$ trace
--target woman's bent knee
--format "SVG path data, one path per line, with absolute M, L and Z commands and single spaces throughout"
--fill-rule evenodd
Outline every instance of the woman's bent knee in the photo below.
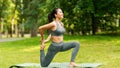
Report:
M 47 67 L 49 66 L 45 64 L 41 64 L 41 67 Z
M 76 42 L 74 43 L 76 47 L 80 47 L 80 43 L 78 42 Z

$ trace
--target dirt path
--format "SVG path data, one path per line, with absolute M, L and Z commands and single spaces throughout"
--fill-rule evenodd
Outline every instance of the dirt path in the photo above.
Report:
M 2 38 L 4 39 L 0 39 L 0 42 L 6 42 L 19 40 L 26 39 L 24 38 Z

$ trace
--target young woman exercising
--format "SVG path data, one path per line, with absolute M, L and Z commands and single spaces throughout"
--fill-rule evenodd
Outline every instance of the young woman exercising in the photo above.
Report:
M 61 20 L 63 17 L 63 13 L 61 9 L 59 8 L 55 8 L 48 16 L 49 23 L 39 27 L 39 31 L 41 36 L 41 44 L 40 49 L 41 47 L 40 52 L 40 58 L 41 66 L 43 67 L 47 67 L 53 59 L 55 55 L 59 52 L 67 51 L 68 50 L 72 48 L 73 48 L 72 54 L 70 62 L 70 65 L 69 63 L 70 67 L 78 66 L 77 65 L 74 61 L 75 58 L 79 50 L 80 46 L 78 42 L 69 42 L 65 43 L 63 40 L 63 35 L 65 31 L 63 24 L 61 21 Z M 52 41 L 52 42 L 49 47 L 48 50 L 47 54 L 45 56 L 44 50 L 45 46 L 45 42 L 47 42 L 50 38 Z M 44 30 L 50 30 L 50 34 L 47 41 L 46 39 L 45 41 L 44 37 Z

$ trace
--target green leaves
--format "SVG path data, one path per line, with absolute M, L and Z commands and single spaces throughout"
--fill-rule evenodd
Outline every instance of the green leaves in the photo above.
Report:
M 37 28 L 42 25 L 48 23 L 47 17 L 49 13 L 50 12 L 51 12 L 53 8 L 58 7 L 59 7 L 63 10 L 64 14 L 64 18 L 65 17 L 62 21 L 63 21 L 66 29 L 68 33 L 77 34 L 75 33 L 79 34 L 80 33 L 84 35 L 85 34 L 96 34 L 98 30 L 98 29 L 102 31 L 108 31 L 106 30 L 113 31 L 117 31 L 119 27 L 118 25 L 117 28 L 115 24 L 119 22 L 116 22 L 117 19 L 120 14 L 120 0 L 51 0 L 53 1 L 49 0 L 0 0 L 0 20 L 1 18 L 3 19 L 4 17 L 4 22 L 9 22 L 7 25 L 9 24 L 9 28 L 10 27 L 10 23 L 13 16 L 15 16 L 14 21 L 15 19 L 15 23 L 20 23 L 18 24 L 23 25 L 24 22 L 25 28 L 25 29 L 29 31 L 31 29 L 35 27 L 37 32 Z M 16 11 L 15 9 L 16 7 Z M 1 19 L 0 21 L 1 23 Z

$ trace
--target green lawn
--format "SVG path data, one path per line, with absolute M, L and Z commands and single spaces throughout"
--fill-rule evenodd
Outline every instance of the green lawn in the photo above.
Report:
M 76 58 L 76 63 L 102 63 L 102 66 L 98 67 L 101 68 L 119 68 L 120 66 L 120 37 L 118 36 L 65 36 L 64 40 L 65 42 L 74 41 L 79 41 L 81 45 L 80 50 Z M 15 64 L 23 63 L 27 62 L 40 63 L 39 60 L 39 48 L 40 44 L 39 43 L 40 37 L 37 37 L 33 38 L 25 38 L 27 39 L 11 42 L 4 42 L 0 43 L 0 68 L 7 68 L 12 65 Z M 52 62 L 69 62 L 71 55 L 71 50 L 68 51 L 64 52 L 62 52 L 57 54 Z M 45 49 L 47 52 L 48 45 L 49 47 L 50 42 L 46 44 L 47 47 Z

